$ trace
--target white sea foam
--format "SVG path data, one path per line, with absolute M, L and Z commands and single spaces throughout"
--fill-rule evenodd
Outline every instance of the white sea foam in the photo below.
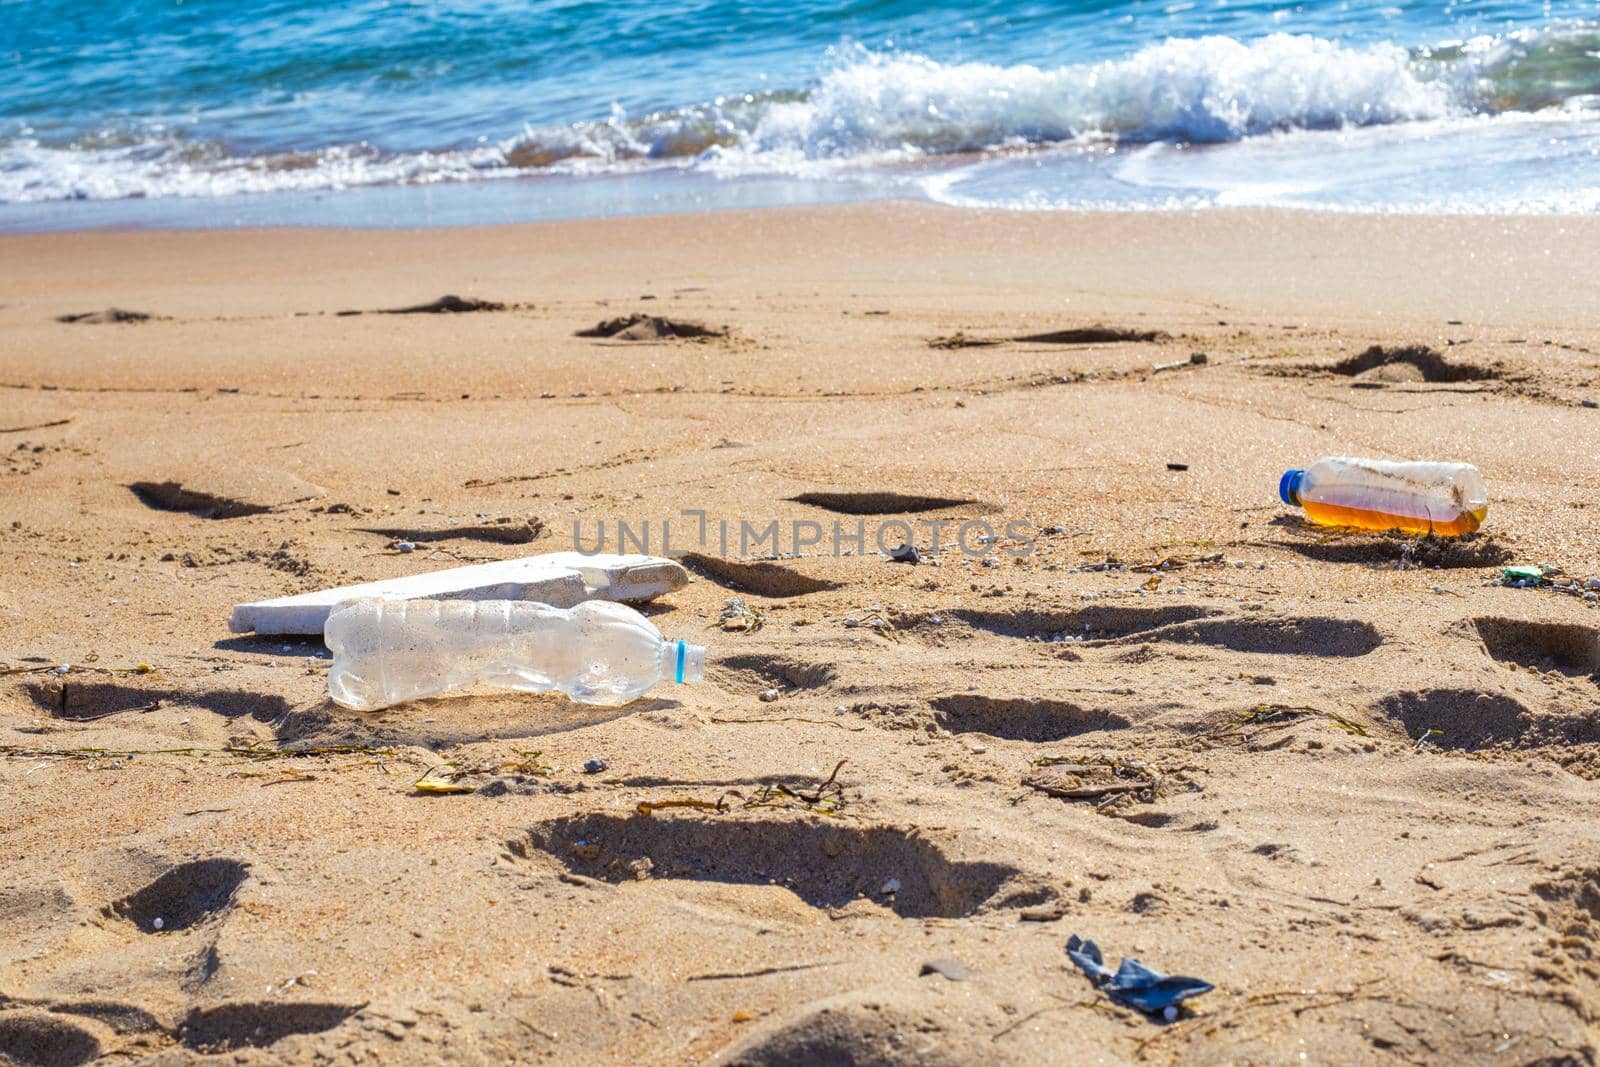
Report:
M 1405 50 L 1391 44 L 1351 49 L 1314 37 L 1277 34 L 1249 43 L 1216 36 L 1154 44 L 1125 59 L 1045 70 L 1030 66 L 944 65 L 918 56 L 866 55 L 827 74 L 806 100 L 771 106 L 749 138 L 755 149 L 798 148 L 810 157 L 838 156 L 902 146 L 949 151 L 1002 146 L 1008 141 L 1049 142 L 1096 134 L 1139 140 L 1229 141 L 1279 128 L 1323 128 L 1351 124 L 1387 123 L 1443 115 L 1452 106 L 1446 87 L 1419 79 Z
M 1275 34 L 1246 42 L 1221 36 L 1166 40 L 1119 59 L 1051 68 L 940 63 L 918 55 L 855 50 L 833 55 L 817 82 L 804 92 L 727 96 L 696 106 L 629 119 L 617 111 L 605 121 L 527 130 L 498 144 L 394 154 L 363 145 L 338 145 L 300 153 L 239 157 L 216 147 L 175 141 L 168 135 L 111 146 L 51 146 L 27 135 L 0 142 L 0 202 L 139 197 L 211 197 L 256 192 L 493 179 L 536 171 L 573 173 L 668 166 L 695 168 L 720 176 L 781 173 L 816 177 L 950 153 L 1034 151 L 1043 146 L 1147 143 L 1222 144 L 1288 131 L 1337 130 L 1434 122 L 1520 106 L 1495 76 L 1532 54 L 1576 53 L 1597 41 L 1593 26 L 1486 39 L 1419 57 L 1392 43 L 1353 47 L 1306 35 Z M 1546 107 L 1555 88 L 1531 92 L 1529 107 Z
M 312 152 L 234 158 L 217 150 L 158 141 L 111 147 L 66 148 L 43 145 L 33 138 L 20 138 L 0 147 L 0 202 L 22 203 L 72 199 L 114 199 L 140 197 L 218 197 L 248 193 L 467 180 L 517 174 L 496 150 L 387 155 L 359 146 L 337 146 Z
M 921 178 L 919 188 L 929 199 L 952 206 L 1026 211 L 1267 206 L 1412 213 L 1583 214 L 1600 210 L 1600 112 L 1574 108 L 1429 120 L 1412 124 L 1323 131 L 1291 130 L 1222 145 L 1198 146 L 1150 143 L 1089 164 L 1060 152 L 1044 166 L 1029 166 L 1030 160 L 986 158 Z

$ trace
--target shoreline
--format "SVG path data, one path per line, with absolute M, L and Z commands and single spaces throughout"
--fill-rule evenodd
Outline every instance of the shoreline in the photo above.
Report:
M 330 212 L 330 221 L 261 221 L 272 211 L 250 211 L 250 220 L 232 224 L 207 221 L 161 223 L 133 221 L 85 225 L 8 226 L 2 210 L 9 207 L 46 210 L 71 203 L 82 206 L 83 201 L 0 206 L 0 238 L 77 234 L 155 233 L 244 233 L 267 231 L 425 232 L 475 230 L 581 222 L 597 222 L 858 207 L 921 207 L 983 215 L 1049 219 L 1110 216 L 1159 217 L 1202 215 L 1281 214 L 1290 216 L 1503 221 L 1540 219 L 1578 222 L 1599 217 L 1593 212 L 1576 211 L 1420 210 L 1319 205 L 1145 205 L 1038 208 L 979 206 L 946 203 L 932 198 L 885 193 L 881 195 L 819 197 L 798 202 L 744 203 L 734 196 L 731 203 L 695 204 L 652 210 L 538 215 L 500 220 L 454 219 L 437 222 L 409 223 L 340 221 L 341 212 Z M 195 208 L 194 216 L 224 215 L 226 204 L 302 194 L 271 193 L 225 198 L 167 198 Z M 88 201 L 115 215 L 109 205 L 137 202 L 138 198 L 110 201 Z M 384 186 L 369 191 L 420 189 L 424 187 Z M 481 188 L 484 183 L 465 183 L 450 188 Z M 304 194 L 322 200 L 328 193 Z M 357 218 L 372 211 L 354 212 Z

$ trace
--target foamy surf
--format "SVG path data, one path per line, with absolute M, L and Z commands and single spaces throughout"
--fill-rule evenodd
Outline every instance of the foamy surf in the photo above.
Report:
M 1117 58 L 1055 66 L 944 63 L 917 53 L 832 48 L 810 87 L 724 95 L 690 106 L 630 117 L 617 107 L 602 121 L 528 127 L 511 136 L 422 150 L 392 151 L 367 141 L 242 154 L 225 141 L 193 141 L 164 128 L 154 137 L 118 129 L 58 144 L 28 127 L 0 144 L 0 202 L 227 197 L 241 194 L 476 182 L 539 174 L 572 177 L 671 170 L 719 179 L 777 175 L 813 181 L 864 180 L 889 196 L 916 190 L 949 204 L 1025 208 L 1193 206 L 1276 203 L 1434 210 L 1470 201 L 1497 210 L 1592 210 L 1600 169 L 1594 130 L 1600 107 L 1600 26 L 1560 22 L 1540 28 L 1413 49 L 1386 42 L 1352 45 L 1308 34 L 1274 33 L 1248 40 L 1221 35 L 1166 39 Z M 1497 153 L 1481 160 L 1490 188 L 1476 176 L 1421 197 L 1416 180 L 1443 174 L 1428 144 L 1443 135 L 1455 149 L 1479 156 L 1466 132 L 1489 134 Z M 1390 175 L 1377 192 L 1326 166 L 1330 145 L 1361 173 Z M 1506 152 L 1535 166 L 1559 162 L 1562 172 L 1522 176 L 1506 166 Z M 1541 129 L 1511 121 L 1507 117 L 1537 116 Z M 1546 137 L 1546 149 L 1518 141 L 1519 136 Z M 1232 155 L 1202 146 L 1234 146 Z

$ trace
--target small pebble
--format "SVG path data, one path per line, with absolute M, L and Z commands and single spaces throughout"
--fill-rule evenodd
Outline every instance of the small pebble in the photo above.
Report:
M 896 878 L 891 878 L 883 884 L 880 893 L 886 895 L 896 893 L 901 889 L 902 884 L 900 880 Z
M 163 929 L 165 924 L 163 917 L 155 917 L 152 921 L 153 927 L 157 930 Z
M 956 982 L 967 980 L 974 973 L 968 967 L 956 960 L 947 958 L 925 961 L 921 966 L 918 976 L 925 976 L 935 974 L 942 976 L 948 980 Z
M 406 541 L 402 541 L 397 543 L 396 547 L 399 552 L 403 554 L 408 554 L 415 551 L 416 545 L 412 542 Z
M 770 688 L 760 694 L 759 699 L 763 702 L 772 702 L 777 700 L 781 694 L 779 689 L 775 688 Z
M 1585 400 L 1581 402 L 1583 407 L 1592 409 L 1595 408 L 1600 408 L 1600 401 L 1590 400 Z
M 983 754 L 988 751 L 987 746 L 982 744 L 974 744 L 970 747 L 970 751 L 974 754 Z
M 1174 1022 L 1178 1017 L 1178 1009 L 1176 1005 L 1168 1005 L 1163 1010 L 1163 1018 L 1168 1022 Z
M 590 758 L 584 763 L 583 768 L 584 772 L 588 774 L 597 774 L 606 771 L 610 765 L 604 758 Z

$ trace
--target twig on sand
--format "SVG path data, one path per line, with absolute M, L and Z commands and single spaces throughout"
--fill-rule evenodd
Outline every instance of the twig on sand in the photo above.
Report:
M 793 808 L 796 801 L 814 815 L 837 816 L 845 803 L 844 787 L 837 781 L 840 770 L 849 762 L 841 758 L 831 773 L 812 793 L 799 792 L 780 782 L 768 782 L 748 797 L 738 790 L 727 789 L 714 801 L 696 798 L 675 798 L 658 801 L 640 801 L 635 808 L 639 815 L 647 817 L 662 809 L 683 808 L 725 814 L 735 810 L 728 798 L 738 798 L 740 808 L 746 810 L 762 808 Z
M 806 963 L 770 966 L 752 970 L 732 972 L 713 972 L 689 976 L 686 981 L 690 982 L 701 981 L 713 981 L 741 979 L 802 971 L 840 965 L 840 961 L 820 961 Z
M 833 786 L 840 770 L 846 765 L 848 759 L 841 759 L 837 763 L 829 777 L 817 790 L 815 794 L 809 797 L 800 794 L 801 799 L 810 804 L 818 804 L 829 787 Z
M 0 428 L 0 434 L 17 433 L 57 427 L 69 424 L 74 420 L 70 417 L 38 424 Z
M 0 758 L 88 761 L 130 759 L 134 757 L 164 755 L 193 756 L 202 759 L 212 756 L 234 757 L 241 763 L 256 763 L 278 760 L 326 757 L 344 755 L 369 755 L 381 760 L 385 758 L 412 759 L 393 747 L 362 744 L 334 744 L 296 749 L 279 748 L 256 745 L 234 745 L 221 748 L 181 747 L 154 749 L 110 749 L 98 747 L 55 749 L 34 749 L 11 745 L 0 745 Z
M 131 711 L 143 714 L 159 710 L 163 705 L 160 700 L 156 700 L 146 705 L 130 708 L 125 708 L 99 714 L 86 716 L 77 716 L 66 714 L 62 715 L 62 720 L 77 723 L 85 723 L 98 721 L 112 716 L 126 713 Z M 63 710 L 65 713 L 65 688 L 63 688 L 62 695 Z
M 848 724 L 839 721 L 795 716 L 781 716 L 769 718 L 732 718 L 712 717 L 709 721 L 715 724 L 759 724 L 791 722 L 833 726 L 851 732 L 864 732 L 865 726 Z
M 262 783 L 263 788 L 270 786 L 300 782 L 317 781 L 318 776 L 286 768 L 283 777 Z
M 104 674 L 150 674 L 158 669 L 147 663 L 140 663 L 132 667 L 119 668 L 90 666 L 98 657 L 91 654 L 84 663 L 68 664 L 51 664 L 32 666 L 11 666 L 7 664 L 0 664 L 0 675 L 10 675 L 52 673 L 60 675 L 85 672 Z
M 554 1044 L 558 1043 L 556 1036 L 546 1031 L 541 1029 L 524 1019 L 513 1017 L 515 1021 L 535 1035 L 541 1037 Z
M 740 796 L 736 791 L 729 791 L 714 802 L 693 798 L 679 798 L 657 801 L 640 801 L 636 806 L 636 811 L 643 816 L 649 816 L 659 810 L 673 808 L 690 808 L 698 810 L 721 812 L 725 810 L 725 801 L 729 795 Z

